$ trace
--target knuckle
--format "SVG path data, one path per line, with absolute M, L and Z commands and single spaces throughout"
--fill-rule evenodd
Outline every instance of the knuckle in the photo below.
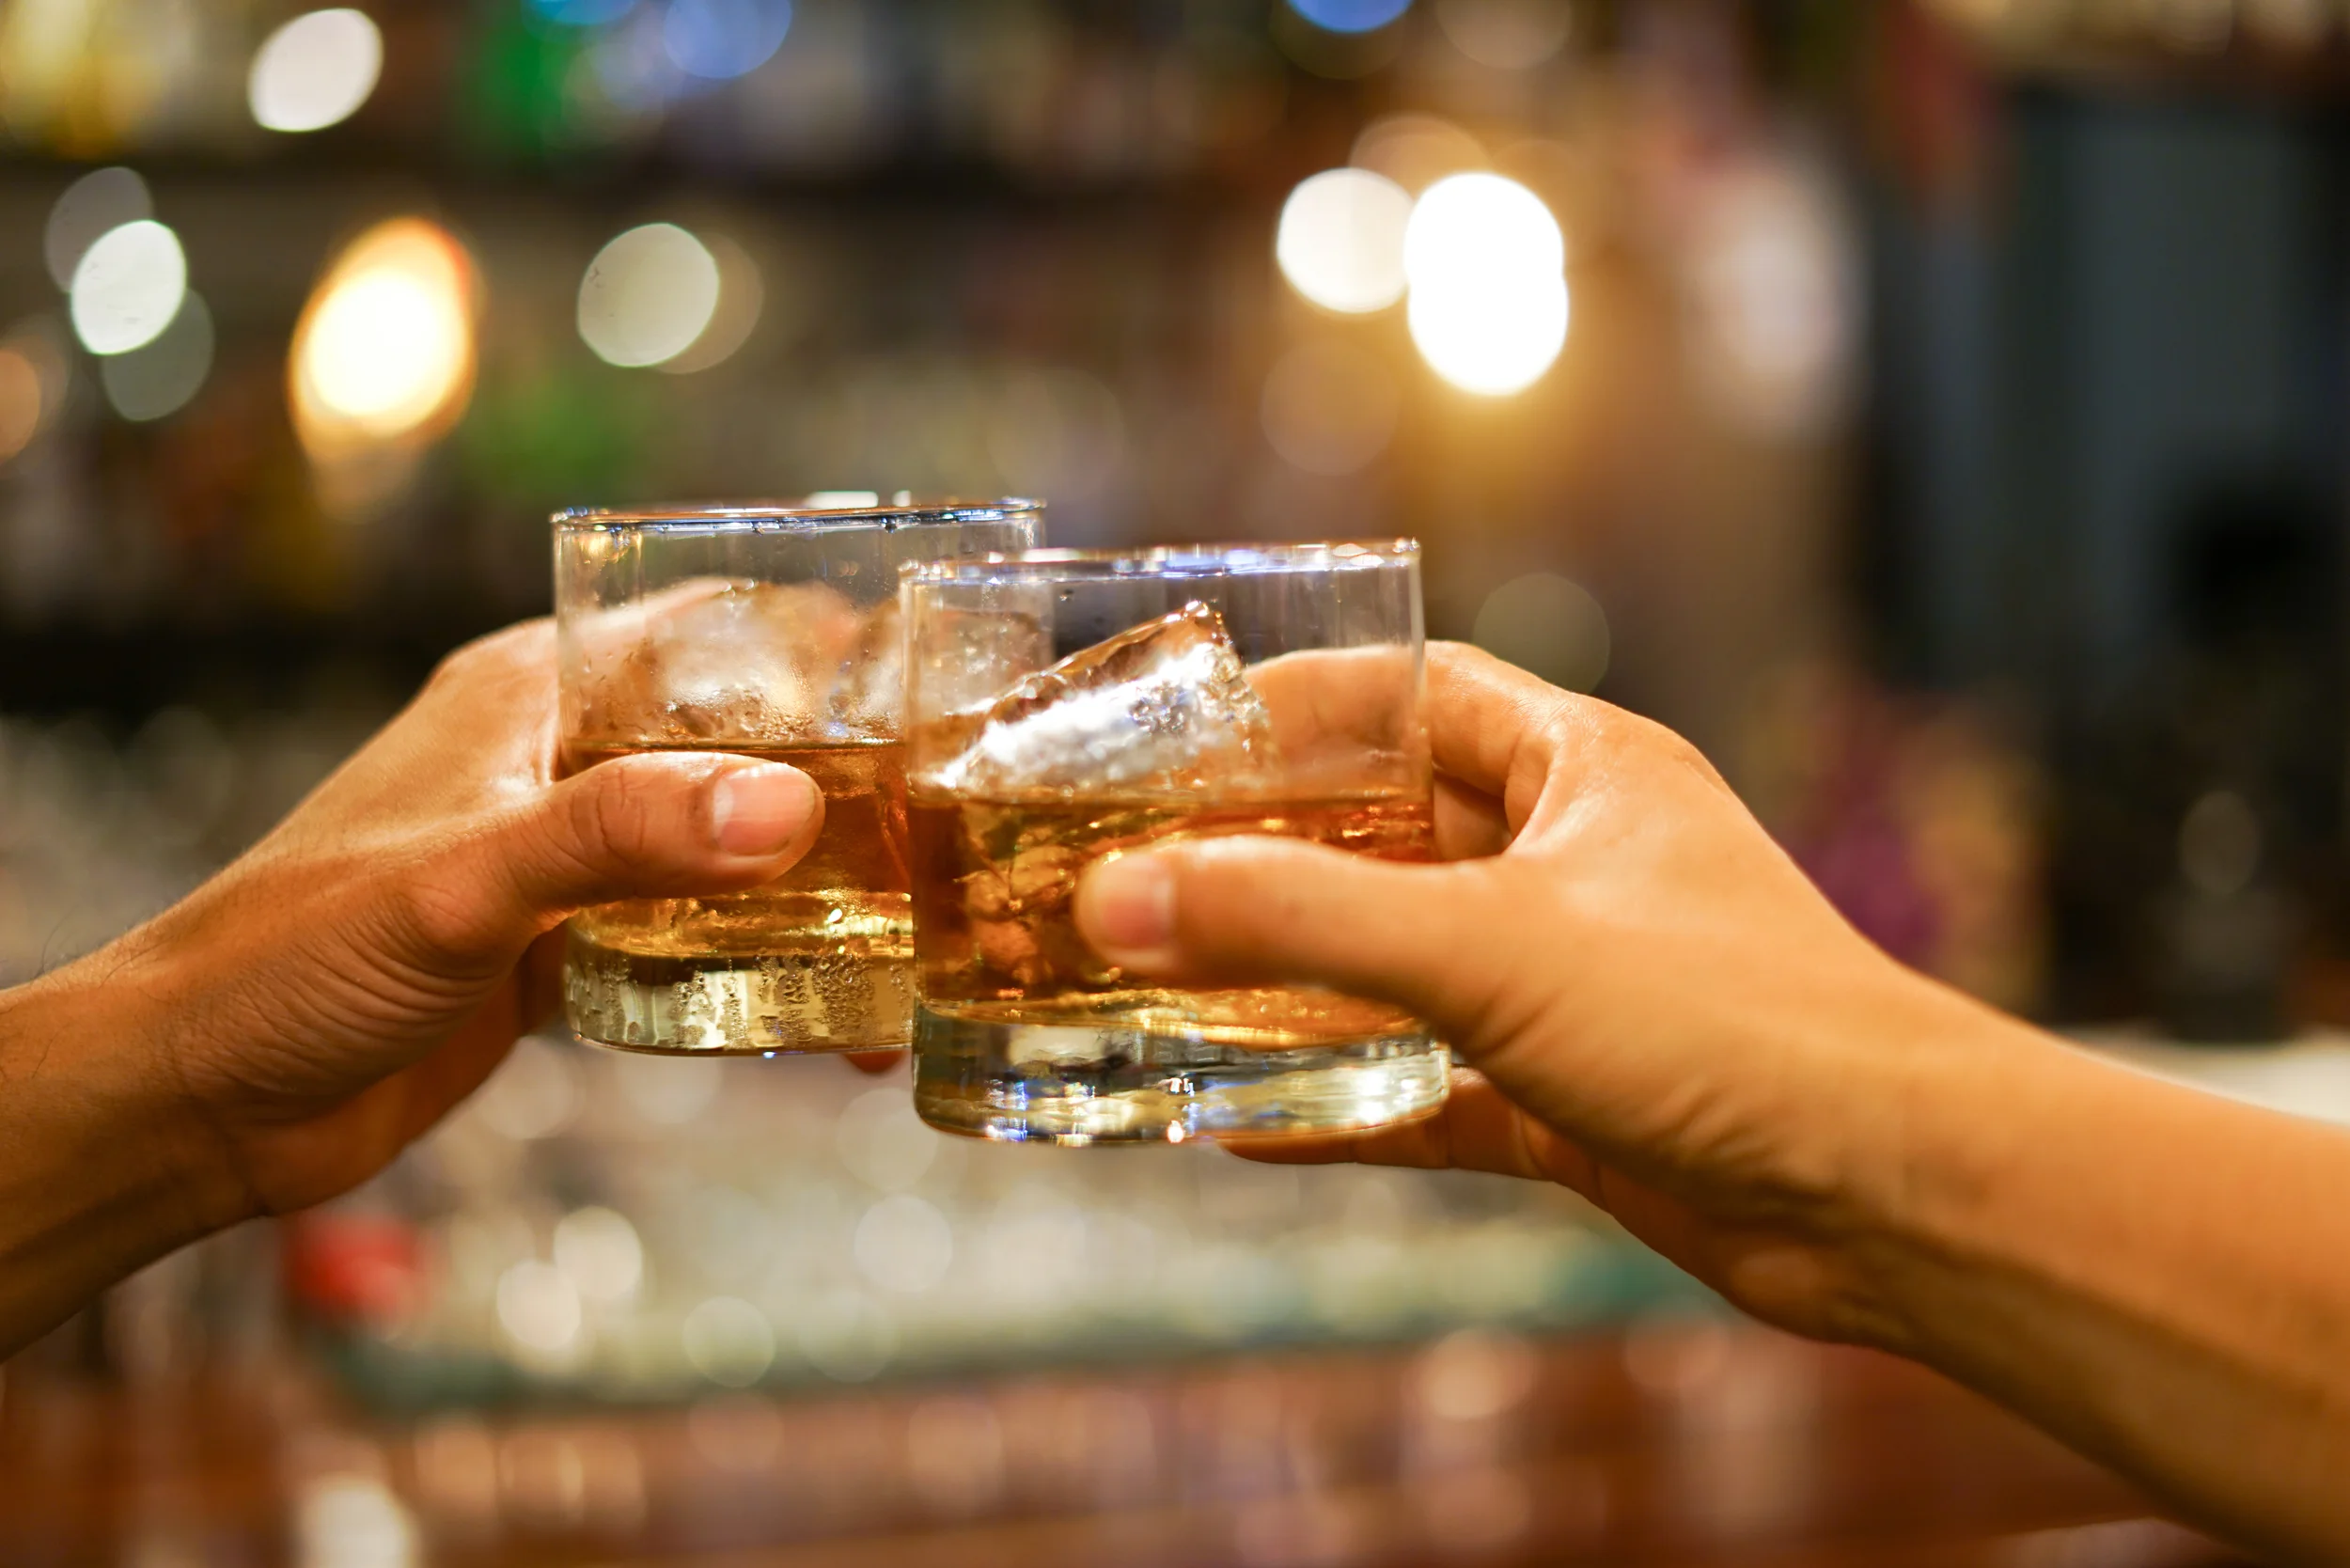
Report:
M 574 826 L 579 857 L 585 863 L 605 865 L 626 872 L 647 870 L 657 861 L 654 792 L 634 768 L 608 764 L 585 776 L 595 782 L 575 795 Z
M 394 868 L 387 879 L 391 895 L 387 912 L 391 927 L 413 951 L 430 960 L 468 960 L 497 946 L 500 925 L 498 901 L 468 869 L 472 856 L 460 855 Z
M 470 685 L 478 682 L 509 675 L 544 659 L 551 635 L 551 623 L 543 617 L 482 635 L 459 646 L 441 658 L 425 683 L 428 690 Z

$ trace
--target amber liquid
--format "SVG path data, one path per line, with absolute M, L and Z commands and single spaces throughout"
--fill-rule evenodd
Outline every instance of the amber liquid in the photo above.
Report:
M 824 745 L 728 746 L 730 752 L 790 764 L 808 774 L 825 796 L 825 825 L 809 854 L 782 878 L 746 892 L 713 897 L 626 901 L 581 911 L 569 924 L 566 996 L 571 1026 L 589 1040 L 634 1050 L 747 1053 L 833 1050 L 901 1045 L 910 1039 L 914 972 L 903 745 L 894 740 Z M 572 743 L 562 751 L 567 773 L 638 752 L 696 749 L 683 745 Z
M 1145 797 L 1070 801 L 1058 793 L 999 799 L 928 796 L 916 790 L 910 801 L 916 945 L 925 1008 L 950 1019 L 995 1025 L 1105 1025 L 1259 1052 L 1309 1048 L 1418 1027 L 1409 1015 L 1386 1005 L 1304 988 L 1187 990 L 1136 983 L 1096 957 L 1075 929 L 1071 902 L 1081 872 L 1103 856 L 1148 844 L 1242 833 L 1298 838 L 1394 860 L 1433 859 L 1433 812 L 1426 793 L 1401 792 L 1300 799 L 1199 801 Z

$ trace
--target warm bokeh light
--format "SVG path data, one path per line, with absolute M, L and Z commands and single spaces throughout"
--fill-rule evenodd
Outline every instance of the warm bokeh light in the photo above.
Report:
M 1411 0 L 1287 0 L 1292 9 L 1308 22 L 1328 31 L 1350 34 L 1369 32 L 1391 24 L 1408 10 Z
M 471 391 L 475 366 L 474 267 L 464 248 L 442 227 L 419 217 L 391 219 L 362 234 L 340 254 L 314 290 L 296 327 L 290 366 L 290 398 L 297 432 L 314 460 L 329 469 L 368 453 L 412 451 L 445 431 L 462 411 Z
M 30 356 L 15 345 L 0 346 L 0 465 L 8 463 L 29 445 L 39 428 L 43 404 L 42 380 Z
M 1564 344 L 1570 314 L 1568 288 L 1562 277 L 1528 277 L 1480 283 L 1473 278 L 1413 288 L 1407 318 L 1413 340 L 1436 374 L 1464 390 L 1492 397 L 1518 392 L 1539 379 L 1552 365 Z
M 1377 118 L 1357 133 L 1349 158 L 1353 166 L 1386 176 L 1408 193 L 1418 194 L 1447 176 L 1487 168 L 1486 151 L 1475 136 L 1449 120 L 1429 114 L 1401 113 Z
M 143 218 L 108 230 L 90 244 L 75 266 L 70 289 L 70 312 L 76 335 L 89 352 L 102 355 L 127 353 L 155 339 L 174 319 L 187 290 L 186 259 L 177 234 L 162 223 Z
M 1320 172 L 1300 183 L 1285 203 L 1277 231 L 1276 257 L 1283 275 L 1297 291 L 1314 304 L 1340 313 L 1363 313 L 1386 307 L 1402 296 L 1405 286 L 1403 244 L 1413 207 L 1408 194 L 1392 180 L 1365 169 L 1344 168 Z
M 685 228 L 658 222 L 627 230 L 608 243 L 590 263 L 581 284 L 577 305 L 577 327 L 583 340 L 601 359 L 619 367 L 650 367 L 683 355 L 711 325 L 719 306 L 721 281 L 720 266 L 709 248 Z
M 255 121 L 266 129 L 290 133 L 320 130 L 349 118 L 367 100 L 377 84 L 383 58 L 382 36 L 373 21 L 361 10 L 343 8 L 310 12 L 289 21 L 270 35 L 254 56 L 248 79 L 248 103 Z
M 1429 188 L 1415 206 L 1404 236 L 1403 263 L 1410 288 L 1408 321 L 1413 339 L 1433 369 L 1456 387 L 1488 396 L 1520 391 L 1546 371 L 1563 346 L 1569 317 L 1563 238 L 1548 209 L 1528 189 L 1496 174 L 1467 174 L 1449 178 Z
M 211 315 L 202 298 L 191 290 L 169 325 L 155 339 L 134 351 L 101 361 L 100 379 L 111 407 L 124 419 L 142 423 L 164 418 L 184 407 L 201 387 L 212 366 L 215 334 Z
M 52 208 L 43 236 L 44 259 L 51 276 L 60 290 L 70 290 L 76 268 L 93 242 L 118 227 L 153 216 L 151 199 L 145 180 L 132 169 L 118 166 L 97 169 L 70 184 Z

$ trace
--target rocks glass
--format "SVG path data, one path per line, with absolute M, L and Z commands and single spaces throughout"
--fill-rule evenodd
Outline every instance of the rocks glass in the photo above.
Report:
M 994 1138 L 1077 1144 L 1284 1134 L 1386 1125 L 1432 1112 L 1446 1095 L 1449 1058 L 1423 1023 L 1386 1004 L 1300 987 L 1188 989 L 1128 976 L 1100 961 L 1075 931 L 1071 902 L 1080 874 L 1104 857 L 1174 839 L 1247 833 L 1291 836 L 1404 861 L 1433 857 L 1433 776 L 1423 707 L 1421 595 L 1417 544 L 1381 543 L 1156 548 L 1123 552 L 1044 551 L 909 568 L 902 591 L 907 638 L 907 772 L 916 961 L 922 997 L 916 1030 L 916 1106 L 934 1127 Z
M 807 772 L 826 797 L 825 825 L 808 856 L 779 880 L 751 891 L 716 897 L 627 901 L 581 911 L 569 924 L 564 994 L 570 1026 L 590 1043 L 646 1052 L 762 1054 L 901 1046 L 910 1038 L 913 981 L 901 719 L 902 667 L 897 578 L 908 563 L 1029 547 L 1037 541 L 1041 503 L 1013 500 L 830 510 L 792 506 L 566 511 L 554 518 L 556 591 L 560 648 L 561 764 L 568 773 L 634 751 L 716 749 L 786 762 Z

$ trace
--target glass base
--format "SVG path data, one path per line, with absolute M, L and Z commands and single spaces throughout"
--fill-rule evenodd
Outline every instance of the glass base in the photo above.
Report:
M 1012 1024 L 954 1016 L 919 1007 L 915 1028 L 915 1106 L 924 1121 L 943 1131 L 995 1140 L 1078 1145 L 1227 1140 L 1369 1129 L 1417 1121 L 1441 1107 L 1449 1089 L 1449 1053 L 1423 1029 L 1400 1030 L 1304 1049 L 1256 1051 L 1115 1026 Z
M 748 1056 L 901 1048 L 911 1037 L 915 976 L 912 956 L 843 953 L 836 949 L 723 958 L 651 958 L 623 952 L 585 940 L 574 931 L 567 942 L 564 984 L 567 1023 L 579 1038 L 591 1044 L 641 1053 Z

